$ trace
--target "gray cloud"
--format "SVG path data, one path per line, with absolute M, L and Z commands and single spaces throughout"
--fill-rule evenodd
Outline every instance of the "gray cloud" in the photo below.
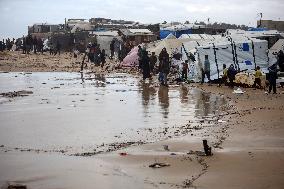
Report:
M 166 21 L 183 21 L 188 20 L 192 22 L 196 20 L 201 21 L 206 21 L 209 17 L 211 22 L 223 22 L 256 26 L 257 13 L 262 12 L 265 19 L 284 19 L 282 15 L 282 10 L 284 10 L 284 5 L 283 0 L 195 0 L 162 0 L 164 1 L 142 0 L 137 1 L 129 0 L 80 0 L 82 1 L 73 0 L 0 0 L 0 22 L 1 26 L 0 33 L 0 37 L 14 36 L 18 37 L 27 32 L 27 26 L 37 22 L 63 23 L 65 18 L 80 18 L 103 17 L 107 17 L 115 19 L 124 19 L 150 23 Z

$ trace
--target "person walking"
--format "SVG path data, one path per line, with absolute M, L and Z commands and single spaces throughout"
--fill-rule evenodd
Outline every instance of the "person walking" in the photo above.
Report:
M 257 87 L 261 88 L 261 78 L 260 78 L 262 75 L 262 73 L 259 66 L 256 67 L 255 76 L 254 87 L 257 88 Z
M 139 67 L 138 65 L 139 69 L 142 69 L 142 48 L 139 44 L 138 47 L 138 51 L 137 56 L 138 54 Z
M 165 86 L 169 86 L 167 84 L 167 77 L 170 71 L 170 65 L 169 54 L 167 52 L 166 48 L 165 49 L 164 47 L 159 55 L 159 69 L 160 73 L 159 73 L 161 77 L 160 76 L 161 82 L 161 84 Z
M 210 62 L 208 58 L 208 55 L 205 55 L 204 66 L 203 64 L 204 68 L 202 70 L 202 79 L 201 83 L 203 84 L 204 83 L 205 75 L 207 78 L 209 83 L 211 83 L 210 74 Z
M 277 71 L 277 65 L 275 62 L 273 65 L 268 68 L 269 72 L 269 92 L 270 94 L 272 89 L 273 89 L 273 93 L 276 94 L 276 87 Z
M 157 62 L 157 55 L 156 57 L 155 52 L 152 52 L 151 56 L 150 57 L 150 72 L 153 73 L 154 73 L 155 66 Z
M 227 69 L 226 64 L 223 64 L 223 74 L 221 79 L 220 82 L 219 86 L 221 87 L 222 84 L 227 85 L 228 73 L 228 67 Z
M 27 53 L 26 42 L 26 37 L 23 36 L 23 47 L 22 45 L 23 54 L 26 54 Z
M 235 76 L 237 72 L 235 69 L 233 64 L 232 63 L 228 69 L 227 76 L 228 74 L 229 83 L 229 87 L 232 88 L 234 87 L 234 84 Z
M 37 52 L 37 49 L 38 41 L 35 35 L 32 42 L 32 43 L 34 54 L 38 53 Z
M 40 37 L 37 41 L 37 44 L 38 52 L 42 52 L 40 53 L 43 54 L 43 48 L 44 46 L 43 41 Z
M 113 59 L 114 55 L 114 52 L 115 40 L 113 39 L 110 44 L 110 50 L 111 54 L 110 55 L 110 59 Z
M 188 75 L 187 77 L 189 68 L 188 65 L 188 60 L 185 60 L 185 62 L 182 62 L 182 81 L 187 81 L 187 79 Z
M 148 55 L 148 51 L 147 53 L 146 49 L 142 49 L 141 54 L 142 54 L 141 57 L 142 55 L 141 59 L 143 79 L 144 80 L 148 79 L 146 78 L 151 78 L 150 69 L 150 59 Z
M 55 46 L 56 50 L 54 54 L 55 56 L 58 52 L 58 55 L 60 55 L 61 47 L 61 43 L 60 45 L 59 41 L 56 42 L 56 48 Z
M 31 35 L 28 35 L 26 39 L 26 51 L 28 55 L 29 53 L 32 48 L 33 43 L 33 39 Z
M 105 49 L 102 49 L 101 54 L 100 52 L 101 66 L 103 69 L 105 62 L 106 64 L 106 58 Z
M 282 50 L 280 50 L 277 56 L 277 60 L 279 68 L 280 68 L 280 72 L 284 72 L 284 54 Z

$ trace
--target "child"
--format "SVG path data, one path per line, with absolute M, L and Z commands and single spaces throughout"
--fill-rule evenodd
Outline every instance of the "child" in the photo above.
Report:
M 261 88 L 261 81 L 260 77 L 262 76 L 262 73 L 259 66 L 256 67 L 255 78 L 254 87 L 256 88 L 258 84 L 258 87 Z
M 226 64 L 223 64 L 223 75 L 220 82 L 219 86 L 223 85 L 221 84 L 227 85 L 228 73 L 228 68 L 226 68 Z

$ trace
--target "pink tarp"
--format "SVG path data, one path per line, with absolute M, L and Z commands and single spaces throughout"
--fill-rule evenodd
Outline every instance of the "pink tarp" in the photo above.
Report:
M 138 56 L 138 47 L 134 47 L 123 60 L 121 63 L 121 66 L 130 67 L 134 67 L 139 65 Z

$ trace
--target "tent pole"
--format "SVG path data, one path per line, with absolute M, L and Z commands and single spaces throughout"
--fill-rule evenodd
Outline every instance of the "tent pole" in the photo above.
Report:
M 234 48 L 233 44 L 232 39 L 233 38 L 229 37 L 229 41 L 231 42 L 232 51 L 234 66 L 236 64 L 235 61 L 235 57 Z
M 216 67 L 217 67 L 218 78 L 219 80 L 220 72 L 219 74 L 219 69 L 218 65 L 216 52 L 216 48 L 214 43 L 212 43 L 213 45 L 214 54 Z
M 240 70 L 238 60 L 236 49 L 236 45 L 234 41 L 233 43 L 234 45 L 234 50 L 236 59 L 236 63 L 238 70 L 239 72 Z
M 253 52 L 253 56 L 255 68 L 256 71 L 256 64 L 255 51 L 253 39 L 252 41 L 251 39 Z

